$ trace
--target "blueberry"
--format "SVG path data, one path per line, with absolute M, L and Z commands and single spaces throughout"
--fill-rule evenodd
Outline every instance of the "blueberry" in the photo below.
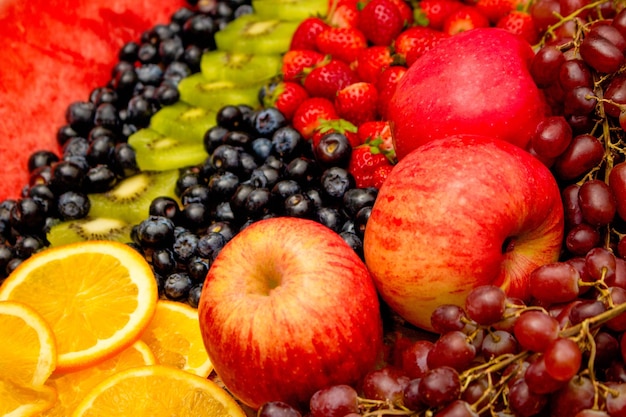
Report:
M 363 239 L 367 222 L 369 219 L 372 210 L 372 206 L 365 206 L 358 211 L 355 216 L 354 221 L 356 233 L 359 238 Z
M 343 199 L 343 206 L 347 211 L 349 215 L 355 215 L 358 211 L 364 207 L 369 206 L 373 206 L 377 196 L 377 190 L 374 188 L 353 188 L 345 192 Z
M 100 193 L 108 191 L 116 185 L 118 180 L 116 175 L 109 166 L 101 164 L 102 165 L 97 165 L 89 169 L 85 175 L 85 181 L 84 186 L 86 191 L 90 193 Z
M 217 125 L 208 129 L 204 136 L 203 141 L 204 147 L 208 154 L 212 154 L 215 149 L 220 145 L 225 144 L 225 137 L 229 132 L 227 128 Z
M 209 187 L 205 185 L 201 184 L 197 184 L 191 186 L 184 190 L 180 197 L 181 199 L 181 203 L 185 206 L 192 203 L 197 203 L 205 205 L 209 205 L 211 201 L 211 193 Z
M 123 61 L 131 63 L 135 62 L 138 58 L 139 45 L 137 42 L 131 41 L 123 45 L 118 54 L 118 58 Z
M 347 170 L 339 167 L 331 167 L 323 172 L 321 179 L 322 192 L 332 200 L 341 200 L 346 192 L 350 189 L 354 187 L 354 179 L 351 174 L 349 174 Z
M 168 218 L 174 222 L 179 218 L 180 214 L 180 208 L 177 202 L 173 198 L 165 196 L 161 196 L 154 199 L 151 203 L 149 207 L 149 215 L 160 216 Z
M 187 303 L 191 306 L 195 308 L 197 308 L 199 303 L 202 291 L 202 286 L 201 284 L 197 284 L 193 286 L 192 286 L 189 292 L 187 299 Z
M 338 209 L 331 207 L 322 207 L 317 210 L 315 216 L 315 220 L 320 223 L 326 226 L 332 230 L 338 233 L 341 231 L 341 228 L 345 220 L 341 213 Z
M 191 171 L 187 171 L 180 174 L 176 182 L 175 189 L 176 195 L 180 196 L 189 188 L 193 186 L 202 184 L 203 180 L 198 172 Z
M 200 282 L 200 283 L 204 281 L 209 270 L 210 263 L 207 259 L 197 256 L 193 256 L 188 262 L 186 268 L 187 272 L 191 279 L 195 282 Z
M 150 216 L 138 225 L 137 233 L 137 237 L 142 247 L 152 248 L 167 247 L 171 246 L 174 240 L 174 223 L 168 218 L 160 216 Z
M 285 126 L 277 130 L 272 136 L 272 141 L 273 153 L 285 161 L 291 161 L 294 157 L 299 156 L 304 151 L 307 146 L 310 148 L 308 143 L 297 130 L 290 126 Z
M 186 273 L 182 272 L 177 272 L 175 273 L 169 274 L 165 280 L 163 288 L 165 296 L 169 299 L 174 300 L 181 300 L 187 298 L 189 292 L 193 285 L 191 278 Z
M 110 165 L 112 162 L 116 142 L 114 138 L 110 136 L 99 136 L 92 141 L 87 151 L 87 158 L 91 166 L 95 166 L 99 164 Z
M 266 188 L 254 188 L 246 197 L 244 204 L 245 212 L 250 215 L 256 218 L 260 217 L 266 214 L 270 210 L 271 196 L 270 191 Z
M 215 232 L 210 232 L 200 237 L 196 248 L 198 256 L 205 258 L 212 262 L 216 257 L 225 245 L 227 241 L 225 237 L 221 233 Z
M 352 147 L 347 137 L 343 134 L 336 132 L 325 134 L 313 148 L 313 152 L 318 163 L 323 166 L 328 167 L 332 166 L 347 167 L 352 153 Z
M 272 143 L 269 139 L 264 137 L 254 139 L 251 143 L 251 148 L 254 156 L 260 161 L 265 161 L 271 153 L 272 147 Z
M 196 234 L 189 232 L 183 233 L 176 237 L 174 242 L 172 246 L 172 250 L 175 258 L 178 263 L 182 264 L 186 264 L 195 254 L 199 238 Z
M 84 218 L 88 214 L 91 204 L 87 195 L 83 193 L 74 191 L 68 191 L 58 196 L 57 207 L 57 211 L 61 219 L 66 220 L 74 220 Z
M 239 150 L 235 147 L 226 144 L 222 144 L 215 149 L 210 157 L 210 163 L 213 169 L 217 171 L 232 171 L 234 172 L 238 170 L 240 166 Z
M 171 250 L 166 248 L 161 248 L 153 251 L 151 255 L 152 266 L 155 272 L 162 275 L 167 275 L 171 273 L 175 270 L 176 266 L 176 262 L 173 254 Z
M 304 218 L 310 218 L 314 210 L 314 203 L 305 195 L 307 194 L 298 193 L 288 196 L 284 201 L 284 212 L 286 216 Z
M 40 150 L 32 153 L 28 160 L 28 171 L 32 172 L 36 169 L 43 166 L 49 166 L 53 163 L 58 161 L 59 158 L 54 152 L 46 150 Z
M 236 190 L 240 183 L 239 177 L 233 173 L 229 171 L 214 173 L 209 179 L 208 183 L 208 187 L 211 193 L 212 194 L 221 199 L 227 199 L 231 197 Z
M 94 118 L 94 126 L 100 126 L 105 127 L 113 130 L 117 130 L 119 126 L 120 121 L 116 107 L 111 103 L 100 103 L 96 108 Z
M 20 199 L 11 207 L 10 216 L 10 225 L 19 232 L 24 233 L 35 232 L 40 232 L 42 229 L 46 219 L 46 215 L 44 207 L 34 198 L 26 197 L 27 198 Z
M 339 234 L 346 242 L 355 252 L 359 257 L 363 258 L 363 242 L 355 233 L 346 231 Z
M 181 216 L 183 220 L 183 224 L 191 230 L 197 230 L 207 227 L 211 220 L 211 212 L 205 204 L 197 202 L 192 202 L 184 206 L 182 211 Z
M 219 109 L 216 115 L 216 120 L 218 125 L 224 128 L 229 131 L 236 131 L 240 126 L 243 122 L 243 114 L 240 108 L 234 105 L 226 105 Z
M 252 116 L 252 126 L 257 136 L 261 136 L 270 137 L 281 128 L 287 126 L 288 122 L 284 115 L 275 107 L 268 107 L 255 111 Z

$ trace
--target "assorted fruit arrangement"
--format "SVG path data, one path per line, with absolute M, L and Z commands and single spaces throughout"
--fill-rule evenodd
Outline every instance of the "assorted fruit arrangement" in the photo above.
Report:
M 626 416 L 626 4 L 619 0 L 332 0 L 201 0 L 162 7 L 170 22 L 143 28 L 135 18 L 111 37 L 124 40 L 119 49 L 101 45 L 96 77 L 79 80 L 79 57 L 58 82 L 60 91 L 86 91 L 85 98 L 61 103 L 65 120 L 57 126 L 39 125 L 24 138 L 30 148 L 27 184 L 5 181 L 0 209 L 0 304 L 5 345 L 0 363 L 0 410 L 9 415 L 186 415 L 282 417 L 425 416 Z M 15 144 L 1 158 L 24 152 L 16 126 L 33 125 L 32 114 L 15 114 L 7 131 Z M 67 64 L 60 37 L 39 47 L 61 73 Z M 12 33 L 21 47 L 10 58 L 19 64 L 42 39 Z M 77 13 L 111 22 L 123 15 L 100 5 Z M 33 29 L 29 8 L 9 7 L 2 17 L 23 15 L 26 35 Z M 33 132 L 55 140 L 40 151 Z M 4 70 L 0 79 L 21 78 Z M 50 22 L 64 22 L 52 12 Z

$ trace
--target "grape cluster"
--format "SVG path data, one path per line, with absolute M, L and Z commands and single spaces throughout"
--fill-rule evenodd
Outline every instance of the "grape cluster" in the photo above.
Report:
M 551 169 L 560 186 L 565 210 L 565 238 L 560 261 L 537 268 L 529 278 L 532 298 L 529 302 L 508 298 L 500 288 L 488 286 L 473 289 L 464 306 L 442 305 L 432 314 L 431 323 L 438 335 L 410 337 L 410 326 L 403 323 L 399 332 L 389 332 L 389 353 L 383 367 L 369 372 L 357 387 L 335 386 L 318 391 L 311 399 L 309 410 L 296 410 L 282 403 L 267 403 L 259 410 L 259 417 L 298 416 L 305 411 L 312 417 L 405 415 L 431 417 L 510 416 L 593 417 L 626 415 L 626 227 L 626 8 L 619 2 L 583 0 L 540 0 L 529 3 L 528 10 L 544 36 L 531 63 L 531 73 L 538 86 L 544 90 L 552 115 L 540 123 L 527 149 Z

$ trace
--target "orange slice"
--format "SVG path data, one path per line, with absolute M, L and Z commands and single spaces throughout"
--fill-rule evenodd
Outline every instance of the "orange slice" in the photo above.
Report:
M 9 301 L 0 301 L 0 379 L 11 379 L 15 384 L 30 386 L 42 386 L 55 369 L 57 361 L 57 350 L 52 329 L 42 316 L 29 306 L 22 303 Z
M 58 397 L 52 408 L 41 414 L 41 417 L 68 417 L 85 395 L 99 383 L 108 377 L 120 371 L 135 367 L 156 364 L 156 358 L 147 345 L 143 341 L 138 341 L 115 356 L 85 369 L 58 375 L 54 374 L 45 384 L 56 389 Z
M 77 407 L 71 417 L 147 416 L 156 417 L 168 417 L 172 416 L 185 417 L 246 417 L 244 412 L 232 397 L 215 383 L 210 380 L 176 368 L 160 365 L 151 365 L 122 371 L 108 378 L 94 388 Z
M 42 412 L 46 411 L 52 407 L 56 398 L 56 391 L 52 388 L 46 385 L 38 386 L 30 386 L 18 384 L 9 379 L 0 378 L 0 415 L 4 417 L 21 417 L 40 416 Z
M 37 253 L 19 265 L 0 287 L 0 300 L 15 300 L 25 303 L 40 313 L 52 327 L 57 343 L 57 371 L 64 372 L 82 369 L 113 356 L 132 344 L 151 320 L 155 310 L 158 297 L 156 281 L 149 265 L 144 258 L 133 249 L 125 244 L 109 241 L 88 241 L 53 248 Z
M 179 302 L 164 300 L 159 300 L 154 317 L 142 334 L 141 338 L 150 348 L 155 355 L 159 364 L 172 366 L 206 378 L 211 372 L 213 367 L 205 348 L 200 331 L 197 309 Z

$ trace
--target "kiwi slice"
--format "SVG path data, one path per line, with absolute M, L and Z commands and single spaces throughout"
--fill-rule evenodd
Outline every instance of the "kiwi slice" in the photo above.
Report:
M 205 133 L 212 127 L 216 125 L 216 116 L 217 110 L 195 106 L 187 103 L 181 100 L 171 105 L 164 106 L 153 115 L 150 122 L 150 128 L 163 134 L 180 140 L 189 143 L 202 143 Z
M 287 21 L 301 21 L 312 16 L 322 16 L 326 14 L 328 7 L 328 0 L 252 0 L 252 6 L 258 16 L 265 19 L 279 19 Z
M 143 128 L 132 134 L 128 139 L 129 144 L 135 151 L 137 164 L 142 171 L 161 171 L 197 165 L 205 161 L 208 156 L 203 144 L 203 140 L 189 141 L 162 134 L 151 128 Z
M 214 35 L 218 50 L 241 53 L 267 55 L 284 53 L 288 51 L 292 37 L 299 24 L 297 21 L 287 21 L 273 18 L 271 19 L 262 18 L 255 14 L 243 15 L 232 21 L 223 29 L 219 31 Z
M 262 82 L 245 85 L 238 85 L 230 81 L 208 81 L 201 72 L 185 78 L 179 82 L 178 88 L 180 95 L 180 99 L 195 106 L 218 110 L 222 107 L 229 104 L 245 104 L 255 108 L 259 105 L 258 96 L 259 89 L 266 83 Z
M 88 217 L 83 219 L 60 222 L 50 228 L 47 234 L 47 238 L 51 246 L 59 246 L 77 242 L 93 240 L 108 240 L 117 241 L 123 243 L 131 242 L 131 235 L 132 226 L 124 221 L 116 218 L 94 218 Z
M 200 64 L 201 72 L 208 81 L 227 81 L 239 85 L 244 85 L 257 84 L 265 81 L 275 76 L 280 72 L 282 65 L 282 57 L 278 54 L 265 55 L 219 51 L 206 52 L 202 55 Z
M 96 218 L 116 218 L 132 225 L 137 224 L 149 216 L 149 206 L 156 197 L 167 196 L 177 199 L 175 188 L 179 175 L 179 171 L 176 169 L 164 171 L 144 171 L 123 180 L 112 189 L 104 193 L 90 194 L 91 208 L 87 217 Z

